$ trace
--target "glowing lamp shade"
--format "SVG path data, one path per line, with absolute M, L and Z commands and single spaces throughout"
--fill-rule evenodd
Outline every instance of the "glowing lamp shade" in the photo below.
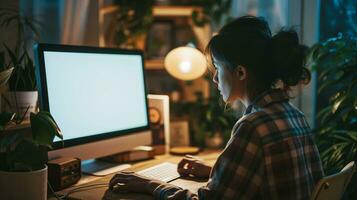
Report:
M 165 58 L 164 65 L 169 74 L 178 79 L 185 80 L 192 80 L 198 78 L 203 75 L 206 71 L 207 66 L 206 65 L 206 60 L 204 55 L 200 51 L 195 48 L 185 46 L 183 47 L 179 47 L 172 50 L 167 54 Z

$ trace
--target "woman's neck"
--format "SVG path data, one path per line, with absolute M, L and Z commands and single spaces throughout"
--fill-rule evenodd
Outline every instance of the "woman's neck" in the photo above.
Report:
M 248 107 L 251 103 L 252 104 L 255 99 L 264 92 L 268 90 L 268 88 L 263 88 L 265 89 L 249 90 L 245 90 L 248 92 L 245 92 L 244 96 L 242 98 L 242 103 L 246 106 L 244 107 Z

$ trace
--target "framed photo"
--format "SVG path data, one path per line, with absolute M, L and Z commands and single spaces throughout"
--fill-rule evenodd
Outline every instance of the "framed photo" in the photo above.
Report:
M 149 115 L 150 127 L 152 134 L 152 145 L 154 148 L 155 155 L 158 155 L 163 154 L 169 150 L 169 145 L 170 134 L 169 136 L 170 131 L 169 127 L 170 123 L 169 115 L 169 97 L 166 95 L 159 95 L 149 94 L 148 97 L 149 111 Z
M 174 44 L 174 25 L 173 21 L 167 20 L 163 21 L 155 21 L 151 26 L 148 33 L 146 47 L 146 53 L 147 59 L 160 59 L 164 58 L 169 51 L 173 48 Z
M 189 122 L 185 120 L 182 120 L 178 121 L 171 121 L 170 124 L 170 147 L 184 146 L 188 146 L 190 145 L 189 128 Z

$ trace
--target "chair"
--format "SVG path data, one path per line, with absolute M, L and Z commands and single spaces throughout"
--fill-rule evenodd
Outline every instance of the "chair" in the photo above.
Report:
M 322 178 L 316 185 L 313 191 L 311 198 L 311 200 L 327 200 L 325 199 L 334 200 L 340 200 L 342 197 L 346 188 L 350 181 L 355 170 L 356 170 L 356 166 L 354 162 L 353 161 L 349 163 L 341 170 L 341 171 L 335 174 Z

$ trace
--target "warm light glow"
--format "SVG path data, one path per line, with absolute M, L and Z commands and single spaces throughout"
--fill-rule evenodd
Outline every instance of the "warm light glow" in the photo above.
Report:
M 198 50 L 192 47 L 185 46 L 183 47 L 179 47 L 172 50 L 166 55 L 164 65 L 169 74 L 178 79 L 185 80 L 193 80 L 200 77 L 205 73 L 207 68 L 205 56 Z
M 189 73 L 191 70 L 192 69 L 191 64 L 189 61 L 184 61 L 179 64 L 179 68 L 181 71 L 181 72 L 185 73 Z

